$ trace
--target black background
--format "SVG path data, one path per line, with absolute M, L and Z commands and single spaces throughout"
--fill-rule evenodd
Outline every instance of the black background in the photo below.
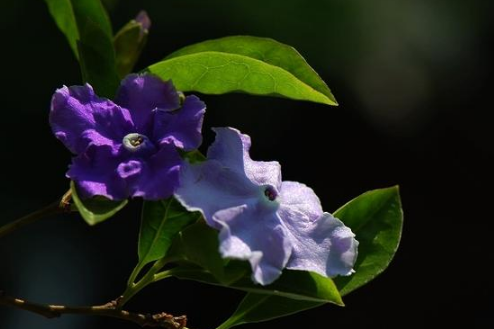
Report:
M 389 269 L 370 284 L 347 296 L 345 309 L 329 305 L 282 319 L 256 325 L 251 328 L 323 328 L 327 327 L 372 328 L 458 324 L 470 328 L 493 328 L 493 285 L 489 268 L 493 260 L 491 243 L 493 143 L 491 106 L 494 53 L 493 1 L 363 0 L 263 0 L 190 0 L 140 1 L 122 0 L 112 5 L 111 14 L 115 31 L 142 9 L 146 9 L 153 21 L 149 43 L 136 69 L 141 69 L 184 45 L 223 36 L 245 34 L 270 37 L 296 47 L 330 86 L 341 106 L 333 108 L 317 104 L 236 94 L 221 96 L 200 96 L 208 104 L 203 151 L 212 140 L 211 126 L 234 126 L 253 137 L 252 158 L 280 161 L 285 179 L 304 182 L 315 190 L 328 212 L 367 190 L 400 184 L 405 215 L 402 243 Z M 52 135 L 47 121 L 50 97 L 57 87 L 81 83 L 78 67 L 64 38 L 50 18 L 42 0 L 11 0 L 0 3 L 1 52 L 0 127 L 1 190 L 0 225 L 58 199 L 69 186 L 64 174 L 70 161 L 70 153 Z M 89 227 L 75 215 L 46 219 L 0 240 L 0 288 L 13 295 L 39 302 L 81 305 L 103 303 L 119 295 L 136 260 L 139 202 L 135 201 L 126 211 L 99 226 Z M 189 328 L 212 329 L 234 311 L 240 292 L 171 279 L 144 290 L 128 305 L 130 309 L 146 312 L 165 311 L 189 316 Z M 130 324 L 111 319 L 71 316 L 51 321 L 22 311 L 0 308 L 0 329 L 89 328 L 135 328 Z

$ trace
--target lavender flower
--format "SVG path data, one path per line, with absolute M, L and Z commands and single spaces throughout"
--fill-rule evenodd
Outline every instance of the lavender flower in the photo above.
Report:
M 201 211 L 210 227 L 220 230 L 220 251 L 223 257 L 248 260 L 253 270 L 253 280 L 259 284 L 266 285 L 277 279 L 284 268 L 315 272 L 324 276 L 350 275 L 357 256 L 357 242 L 352 231 L 339 220 L 328 213 L 323 211 L 319 200 L 312 190 L 303 184 L 288 181 L 282 182 L 279 163 L 254 161 L 249 157 L 250 138 L 231 128 L 217 128 L 215 141 L 208 150 L 208 161 L 194 165 L 186 164 L 181 173 L 181 185 L 174 194 L 189 211 Z
M 181 105 L 181 97 L 171 82 L 165 82 L 151 75 L 129 75 L 121 84 L 114 102 L 97 96 L 90 85 L 66 87 L 57 90 L 52 99 L 50 115 L 50 123 L 54 133 L 75 156 L 66 176 L 75 181 L 82 197 L 86 198 L 98 195 L 115 200 L 121 200 L 130 197 L 140 197 L 153 200 L 169 197 L 178 185 L 179 170 L 183 163 L 176 149 L 191 150 L 197 148 L 201 142 L 201 128 L 206 105 L 194 96 L 186 97 Z

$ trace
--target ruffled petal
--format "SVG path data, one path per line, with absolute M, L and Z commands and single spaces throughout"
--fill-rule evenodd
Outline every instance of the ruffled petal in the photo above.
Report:
M 323 213 L 320 217 L 315 220 L 311 220 L 307 214 L 303 213 L 281 206 L 279 212 L 280 217 L 288 229 L 293 246 L 293 251 L 287 265 L 288 269 L 308 271 L 312 271 L 324 276 L 331 277 L 339 275 L 349 275 L 353 273 L 353 269 L 357 256 L 358 241 L 355 240 L 355 236 L 350 229 L 343 224 L 340 220 L 327 213 Z
M 254 204 L 250 204 L 222 210 L 214 214 L 213 220 L 222 226 L 219 238 L 220 240 L 220 251 L 223 257 L 245 260 L 250 262 L 252 270 L 252 277 L 253 281 L 262 285 L 267 285 L 271 283 L 279 277 L 289 258 L 291 253 L 291 245 L 283 226 L 275 212 L 267 211 L 262 207 L 258 207 Z
M 104 144 L 109 144 L 120 143 L 123 137 L 132 129 L 133 125 L 130 115 L 126 109 L 121 108 L 108 99 L 98 97 L 94 92 L 91 85 L 87 84 L 83 86 L 64 87 L 57 90 L 52 98 L 49 120 L 53 131 L 56 137 L 61 140 L 68 149 L 75 154 L 79 154 L 84 152 L 90 143 L 101 145 L 101 139 L 105 140 Z M 93 132 L 87 133 L 88 129 Z
M 250 158 L 249 151 L 251 144 L 250 137 L 233 128 L 214 128 L 216 135 L 215 141 L 210 147 L 207 154 L 209 159 L 217 160 L 225 166 L 238 173 L 247 176 L 252 183 L 259 186 L 269 185 L 275 188 L 278 194 L 281 187 L 281 168 L 278 162 L 273 161 L 271 162 L 255 161 Z
M 183 105 L 180 109 L 172 111 L 167 111 L 162 109 L 156 110 L 154 121 L 154 138 L 159 144 L 172 142 L 178 148 L 188 151 L 198 148 L 202 141 L 202 126 L 206 105 L 197 96 L 189 96 L 185 98 Z
M 81 198 L 89 198 L 95 196 L 103 196 L 112 200 L 122 200 L 128 198 L 127 184 L 117 172 L 118 161 L 114 155 L 112 147 L 107 145 L 100 146 L 90 145 L 86 151 L 74 158 L 67 174 L 67 177 L 75 181 Z
M 256 199 L 258 194 L 256 186 L 251 183 L 246 177 L 238 174 L 218 161 L 211 160 L 202 163 L 193 165 L 185 163 L 180 174 L 180 185 L 175 194 L 178 200 L 190 211 L 201 211 L 209 225 L 218 229 L 222 228 L 213 220 L 213 216 L 217 211 L 243 205 Z
M 177 151 L 173 144 L 167 144 L 162 146 L 158 152 L 145 161 L 132 160 L 136 163 L 129 163 L 129 172 L 139 174 L 139 178 L 134 180 L 131 176 L 129 183 L 132 184 L 131 193 L 132 197 L 141 197 L 147 200 L 158 200 L 170 197 L 176 189 L 179 183 L 179 173 L 183 161 Z
M 302 213 L 311 221 L 318 219 L 322 215 L 323 211 L 320 200 L 311 188 L 301 183 L 289 181 L 283 181 L 280 194 L 279 201 L 284 207 L 288 207 L 294 211 Z
M 175 110 L 180 106 L 179 95 L 176 90 L 171 81 L 165 82 L 155 76 L 149 75 L 130 74 L 122 82 L 116 97 L 115 102 L 121 106 L 128 109 L 136 126 L 138 133 L 147 135 L 153 128 L 152 124 L 154 115 L 152 110 L 157 109 L 165 111 Z

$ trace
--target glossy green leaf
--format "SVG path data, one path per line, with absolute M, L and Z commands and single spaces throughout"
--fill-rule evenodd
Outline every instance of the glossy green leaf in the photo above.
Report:
M 391 187 L 367 192 L 354 199 L 335 212 L 335 216 L 339 218 L 355 232 L 360 243 L 358 260 L 355 266 L 356 273 L 348 277 L 338 277 L 334 280 L 343 296 L 367 283 L 387 268 L 398 247 L 402 229 L 403 217 L 398 187 Z M 249 293 L 240 304 L 236 312 L 217 329 L 224 329 L 245 323 L 265 321 L 323 305 L 325 303 L 317 302 L 303 301 L 274 296 L 266 296 L 258 294 Z
M 81 200 L 78 195 L 76 187 L 74 182 L 72 180 L 71 187 L 72 199 L 78 211 L 85 221 L 90 225 L 95 225 L 113 216 L 119 211 L 127 204 L 128 200 L 118 201 L 114 201 L 101 197 L 96 197 L 89 199 Z
M 388 188 L 375 190 L 367 192 L 354 199 L 336 211 L 334 215 L 339 218 L 348 226 L 353 230 L 359 243 L 359 253 L 355 267 L 356 273 L 351 276 L 345 277 L 337 277 L 335 281 L 342 295 L 345 295 L 367 283 L 373 279 L 387 268 L 395 254 L 400 242 L 403 223 L 403 214 L 398 186 Z
M 337 105 L 336 100 L 327 85 L 302 56 L 299 52 L 292 47 L 281 43 L 272 39 L 249 36 L 231 36 L 203 42 L 185 47 L 169 55 L 166 59 L 174 58 L 186 55 L 210 51 L 241 55 L 255 59 L 282 69 L 290 73 L 306 84 L 327 97 L 331 105 Z
M 116 56 L 116 69 L 120 78 L 124 77 L 132 71 L 142 51 L 146 44 L 149 32 L 143 28 L 142 24 L 134 20 L 132 20 L 124 26 L 115 36 L 114 41 L 114 45 Z
M 270 64 L 254 58 L 242 55 L 211 51 L 206 51 L 167 59 L 148 67 L 147 71 L 160 77 L 164 80 L 172 80 L 179 91 L 195 91 L 207 94 L 221 94 L 233 92 L 242 92 L 257 95 L 268 95 L 285 97 L 298 100 L 310 101 L 330 105 L 336 105 L 333 101 L 283 68 Z
M 173 198 L 159 201 L 145 201 L 143 206 L 138 246 L 139 266 L 141 268 L 151 262 L 164 257 L 178 233 L 185 227 L 199 218 L 200 214 L 189 212 L 180 205 L 180 203 Z

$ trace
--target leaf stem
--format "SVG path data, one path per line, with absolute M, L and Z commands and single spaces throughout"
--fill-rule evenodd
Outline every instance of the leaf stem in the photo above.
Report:
M 164 257 L 155 262 L 153 266 L 149 270 L 137 283 L 133 283 L 135 279 L 142 268 L 140 264 L 135 268 L 128 282 L 127 288 L 118 302 L 118 307 L 122 307 L 136 294 L 150 284 L 157 281 L 156 279 L 157 273 L 168 263 L 168 258 Z M 166 271 L 159 273 L 159 275 L 166 272 Z M 164 278 L 165 277 L 161 277 L 160 280 Z
M 174 316 L 163 312 L 155 314 L 146 314 L 134 313 L 119 309 L 117 306 L 119 301 L 112 301 L 104 305 L 81 307 L 75 307 L 59 305 L 55 305 L 39 304 L 8 296 L 4 292 L 0 290 L 0 305 L 8 306 L 38 314 L 47 318 L 56 318 L 66 314 L 76 314 L 102 316 L 116 318 L 132 322 L 144 327 L 156 327 L 170 329 L 186 329 L 187 316 Z
M 66 195 L 65 194 L 61 201 L 57 201 L 47 206 L 32 213 L 22 217 L 1 227 L 0 228 L 0 238 L 21 228 L 27 225 L 35 222 L 42 218 L 61 213 L 68 210 L 67 205 Z

